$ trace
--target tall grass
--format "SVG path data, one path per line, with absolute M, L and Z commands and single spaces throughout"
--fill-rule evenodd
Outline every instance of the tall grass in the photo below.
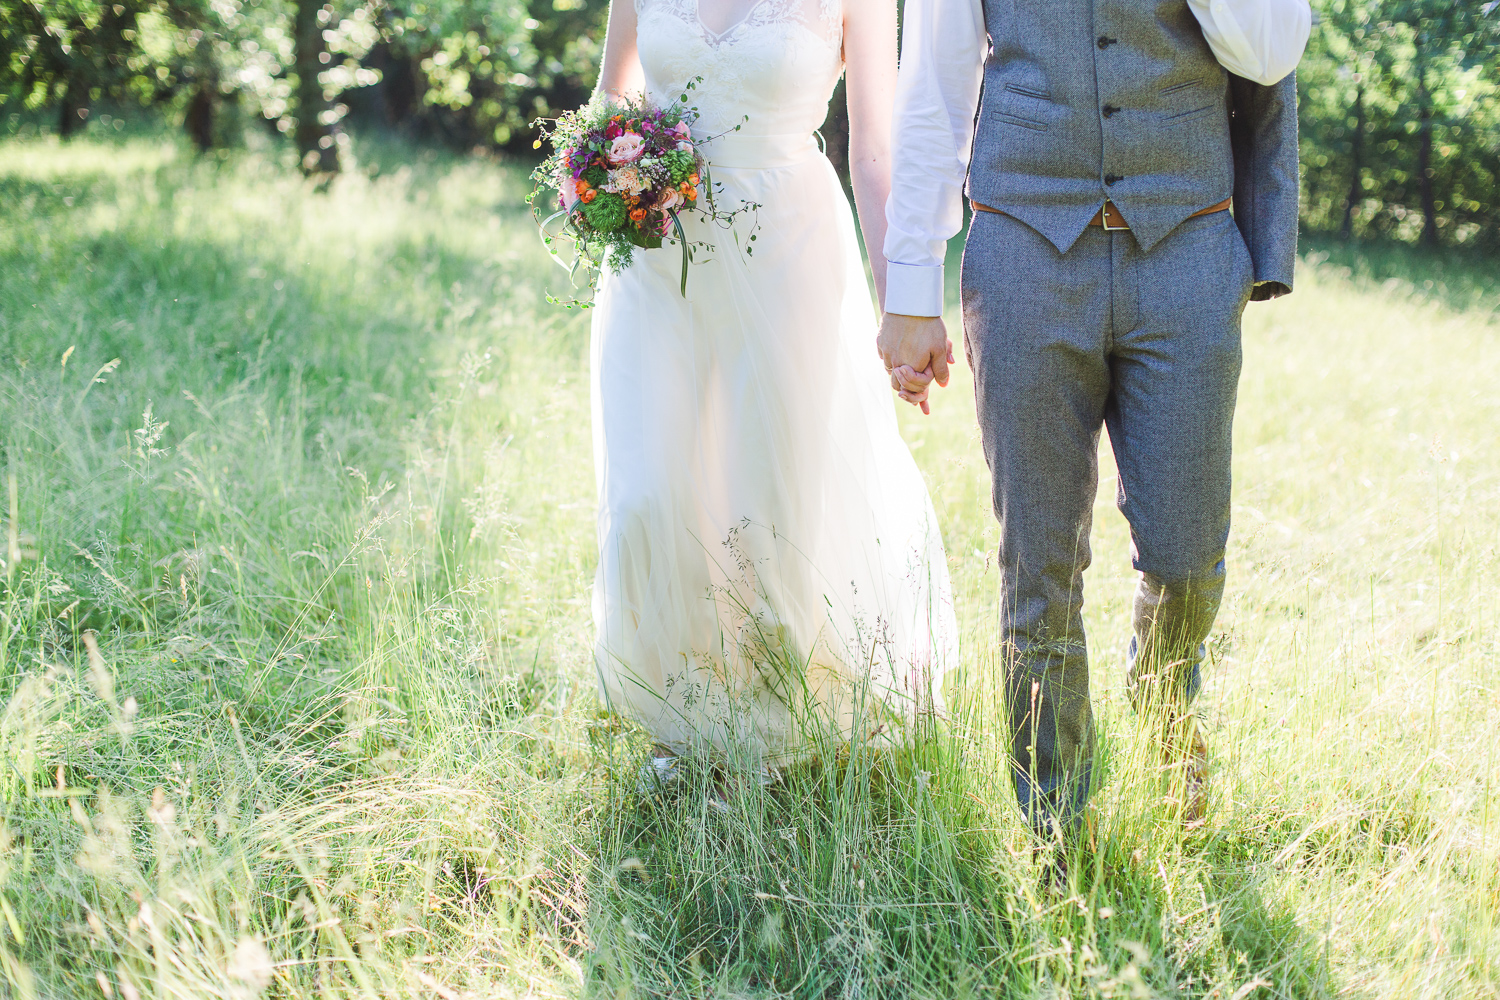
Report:
M 594 534 L 584 317 L 545 304 L 551 271 L 520 204 L 524 170 L 397 149 L 363 151 L 367 167 L 318 194 L 265 152 L 203 164 L 170 145 L 122 141 L 0 143 L 0 512 L 0 760 L 0 976 L 21 997 L 960 997 L 1486 997 L 1500 991 L 1500 813 L 1495 755 L 1500 490 L 1494 278 L 1451 261 L 1431 291 L 1419 257 L 1392 262 L 1332 247 L 1300 273 L 1297 294 L 1248 313 L 1230 585 L 1201 704 L 1211 743 L 1215 799 L 1207 826 L 1186 834 L 1169 820 L 1120 689 L 1131 580 L 1126 532 L 1102 485 L 1087 609 L 1105 772 L 1090 839 L 1064 896 L 1045 894 L 1005 776 L 996 676 L 994 528 L 966 383 L 940 393 L 933 417 L 902 416 L 939 508 L 964 627 L 964 664 L 948 693 L 960 710 L 899 749 L 826 752 L 771 787 L 693 766 L 684 795 L 643 799 L 634 787 L 646 737 L 600 714 L 592 680 L 589 602 Z

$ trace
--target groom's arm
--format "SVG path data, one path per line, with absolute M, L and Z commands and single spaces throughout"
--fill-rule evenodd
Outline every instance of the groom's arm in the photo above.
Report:
M 886 208 L 888 226 L 883 250 L 888 263 L 885 309 L 877 348 L 901 397 L 928 412 L 927 394 L 931 381 L 947 385 L 952 354 L 942 319 L 946 244 L 962 228 L 962 192 L 967 173 L 984 61 L 988 50 L 982 0 L 906 0 L 903 12 L 903 36 L 894 112 L 891 193 Z
M 1263 86 L 1273 86 L 1291 73 L 1300 60 L 1309 38 L 1312 18 L 1309 0 L 1187 0 L 1218 62 L 1232 74 Z
M 892 188 L 886 211 L 888 228 L 884 248 L 889 265 L 886 311 L 913 316 L 940 317 L 943 305 L 943 265 L 948 240 L 962 228 L 962 192 L 967 173 L 987 43 L 982 0 L 906 0 L 903 11 L 903 35 L 893 123 Z

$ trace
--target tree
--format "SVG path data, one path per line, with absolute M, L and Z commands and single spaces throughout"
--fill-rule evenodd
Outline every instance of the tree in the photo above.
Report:
M 529 146 L 531 121 L 586 101 L 597 70 L 608 0 L 130 0 L 0 0 L 0 104 L 13 100 L 28 107 L 57 106 L 61 131 L 70 133 L 83 120 L 88 102 L 98 96 L 155 104 L 178 116 L 197 147 L 206 150 L 220 142 L 218 115 L 224 104 L 240 100 L 292 137 L 310 174 L 337 170 L 346 95 L 370 87 L 370 97 L 352 100 L 418 137 L 438 138 L 456 146 Z
M 91 103 L 106 94 L 116 95 L 131 77 L 130 55 L 137 49 L 138 16 L 155 5 L 141 0 L 101 3 L 88 0 L 7 0 L 0 5 L 0 104 L 14 99 L 26 107 L 58 106 L 58 133 L 66 139 L 87 119 Z
M 538 55 L 531 34 L 542 26 L 518 0 L 392 0 L 381 14 L 381 29 L 389 60 L 403 66 L 411 90 L 396 102 L 421 123 L 420 130 L 460 146 L 503 145 L 525 130 L 536 108 L 526 100 L 527 91 L 537 85 Z
M 228 18 L 234 17 L 229 9 L 206 0 L 176 0 L 161 12 L 158 51 L 169 54 L 158 56 L 157 66 L 163 71 L 158 78 L 158 98 L 181 94 L 183 101 L 183 127 L 200 152 L 207 152 L 218 143 L 216 123 L 220 106 L 226 97 L 232 97 L 236 91 L 224 83 L 224 36 Z
M 1446 232 L 1451 240 L 1500 240 L 1500 88 L 1494 69 L 1497 56 L 1494 7 L 1463 0 L 1325 0 L 1321 22 L 1299 74 L 1302 102 L 1304 187 L 1309 221 L 1329 225 L 1350 236 L 1359 228 L 1414 237 L 1434 246 Z
M 332 128 L 335 118 L 320 78 L 323 68 L 332 60 L 324 36 L 324 29 L 333 19 L 333 8 L 316 0 L 296 0 L 294 35 L 295 39 L 296 117 L 294 136 L 303 172 L 312 175 L 327 175 L 337 173 L 340 166 L 337 142 Z

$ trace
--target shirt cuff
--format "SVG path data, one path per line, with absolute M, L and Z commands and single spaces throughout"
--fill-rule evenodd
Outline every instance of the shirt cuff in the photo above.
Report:
M 944 265 L 913 265 L 888 262 L 884 312 L 919 317 L 937 317 L 943 314 Z

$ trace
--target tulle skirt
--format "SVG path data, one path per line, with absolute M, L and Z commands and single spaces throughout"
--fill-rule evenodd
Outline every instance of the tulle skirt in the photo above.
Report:
M 898 432 L 888 380 L 874 349 L 876 323 L 848 202 L 829 162 L 807 137 L 727 137 L 710 153 L 720 206 L 760 205 L 726 229 L 684 215 L 690 239 L 715 246 L 689 269 L 687 298 L 680 294 L 681 256 L 677 246 L 638 252 L 631 267 L 603 280 L 593 318 L 591 354 L 594 445 L 599 502 L 599 561 L 593 597 L 598 678 L 606 704 L 676 748 L 750 746 L 772 755 L 789 754 L 830 733 L 852 740 L 895 737 L 922 713 L 942 710 L 942 672 L 956 658 L 956 626 L 940 534 L 925 484 Z

